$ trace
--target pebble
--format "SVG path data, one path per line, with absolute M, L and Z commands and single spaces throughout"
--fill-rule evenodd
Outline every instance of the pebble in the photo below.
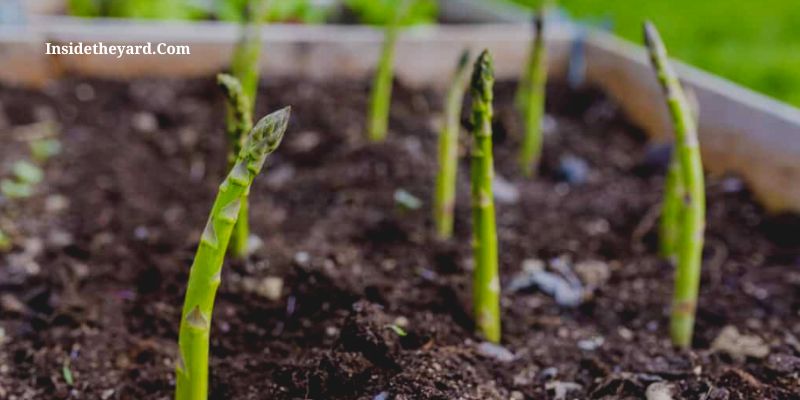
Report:
M 543 116 L 542 125 L 542 132 L 546 135 L 550 135 L 555 133 L 558 129 L 558 122 L 555 118 L 548 114 Z
M 8 313 L 17 314 L 24 314 L 27 308 L 25 304 L 20 301 L 16 296 L 9 294 L 5 294 L 0 297 L 0 305 L 3 311 Z
M 51 195 L 46 198 L 45 203 L 45 210 L 47 213 L 56 214 L 61 212 L 65 210 L 69 207 L 69 199 L 62 195 Z
M 581 390 L 583 386 L 577 383 L 573 382 L 552 381 L 545 383 L 545 389 L 549 392 L 553 391 L 553 400 L 567 400 L 567 393 L 574 391 Z
M 385 391 L 384 391 L 373 397 L 373 400 L 388 400 L 389 398 L 389 393 Z
M 656 382 L 651 384 L 647 387 L 645 395 L 647 400 L 673 400 L 673 385 L 667 382 Z
M 132 123 L 133 128 L 140 132 L 149 133 L 156 131 L 158 128 L 158 121 L 155 115 L 151 113 L 147 112 L 138 112 L 132 116 L 131 125 Z
M 565 155 L 560 158 L 558 169 L 558 175 L 561 180 L 571 185 L 580 185 L 586 182 L 588 179 L 590 168 L 587 162 L 581 158 L 573 155 Z
M 499 175 L 495 175 L 493 182 L 492 190 L 496 201 L 502 204 L 515 204 L 519 202 L 520 194 L 518 189 L 511 183 Z
M 68 232 L 58 229 L 53 229 L 48 235 L 47 241 L 50 246 L 58 248 L 63 248 L 68 246 L 73 243 L 73 236 Z
M 587 261 L 578 262 L 574 267 L 575 272 L 585 285 L 594 288 L 602 287 L 610 277 L 611 273 L 608 264 L 602 261 L 594 260 L 585 260 Z
M 488 342 L 483 342 L 478 345 L 478 351 L 480 354 L 498 361 L 505 363 L 513 361 L 516 357 L 513 353 L 504 347 L 500 345 L 494 343 Z
M 729 325 L 724 328 L 714 340 L 711 345 L 711 350 L 728 354 L 735 359 L 743 359 L 747 357 L 759 358 L 763 358 L 769 355 L 770 349 L 763 339 L 755 335 L 749 335 L 741 334 L 736 327 Z
M 800 358 L 789 354 L 771 354 L 767 361 L 767 367 L 774 371 L 785 374 L 790 374 L 800 372 Z
M 577 341 L 577 346 L 581 349 L 587 351 L 593 351 L 599 348 L 604 344 L 605 340 L 602 336 L 596 336 L 589 339 L 585 339 Z
M 304 251 L 300 251 L 296 253 L 295 254 L 293 259 L 296 264 L 300 266 L 307 266 L 310 261 L 310 254 Z
M 321 142 L 320 133 L 313 131 L 304 131 L 292 136 L 292 140 L 288 143 L 291 150 L 298 153 L 305 153 L 313 151 Z
M 283 279 L 278 277 L 267 277 L 262 279 L 256 289 L 256 293 L 272 301 L 276 301 L 280 299 L 282 293 L 283 283 Z
M 741 192 L 744 188 L 744 184 L 740 178 L 734 177 L 727 177 L 721 181 L 721 187 L 724 193 L 736 193 Z
M 410 210 L 416 210 L 422 207 L 422 202 L 420 199 L 404 189 L 397 189 L 394 193 L 394 199 L 395 203 L 405 209 Z
M 326 335 L 330 337 L 334 337 L 338 335 L 340 331 L 339 328 L 338 328 L 334 326 L 327 326 L 325 330 Z
M 544 263 L 540 260 L 532 259 L 528 259 L 523 262 L 522 271 L 512 278 L 511 282 L 507 286 L 507 290 L 512 293 L 535 286 L 543 292 L 552 296 L 559 305 L 567 307 L 574 307 L 579 305 L 583 299 L 583 286 L 579 279 L 573 274 L 564 260 L 559 259 L 555 259 L 550 263 L 560 274 L 547 271 L 544 268 Z
M 95 92 L 94 88 L 90 85 L 86 83 L 81 83 L 75 86 L 75 95 L 78 100 L 82 102 L 89 102 L 95 98 Z
M 134 238 L 138 240 L 146 240 L 149 236 L 149 231 L 147 227 L 143 226 L 139 226 L 134 229 Z

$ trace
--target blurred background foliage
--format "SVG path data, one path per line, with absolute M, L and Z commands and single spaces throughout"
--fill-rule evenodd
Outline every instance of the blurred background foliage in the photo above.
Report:
M 641 23 L 645 19 L 649 19 L 656 23 L 673 56 L 701 68 L 800 107 L 800 0 L 561 0 L 558 4 L 574 18 L 580 20 L 604 18 L 610 22 L 614 32 L 633 42 L 642 43 Z M 541 0 L 492 0 L 497 1 L 512 1 L 528 6 L 537 6 Z
M 661 31 L 673 56 L 701 68 L 800 107 L 800 0 L 559 0 L 561 10 L 575 20 L 595 23 L 601 21 L 619 35 L 637 43 L 641 43 L 641 22 L 646 19 L 652 19 Z M 68 0 L 72 15 L 88 17 L 98 16 L 154 19 L 214 19 L 230 21 L 241 21 L 246 0 Z M 266 22 L 322 23 L 331 19 L 342 21 L 342 15 L 332 12 L 333 8 L 319 5 L 327 2 L 320 0 L 269 0 Z M 339 0 L 345 7 L 344 21 L 371 24 L 385 24 L 401 0 Z M 404 24 L 436 22 L 438 0 L 410 0 L 412 4 Z M 542 0 L 470 0 L 475 1 L 516 3 L 525 7 L 537 7 Z

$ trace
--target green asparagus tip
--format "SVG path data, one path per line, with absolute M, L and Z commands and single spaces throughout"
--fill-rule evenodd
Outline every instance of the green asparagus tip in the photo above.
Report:
M 468 63 L 470 59 L 470 50 L 465 48 L 462 52 L 458 63 L 457 70 L 462 70 Z
M 242 92 L 242 88 L 241 84 L 238 79 L 237 79 L 231 75 L 225 73 L 221 73 L 217 75 L 217 82 L 220 87 L 226 92 L 227 97 L 232 98 L 237 97 L 234 95 Z
M 643 28 L 646 46 L 651 49 L 652 52 L 656 53 L 660 56 L 666 57 L 666 49 L 664 45 L 661 37 L 657 29 L 653 23 L 648 20 L 643 23 Z
M 247 154 L 260 156 L 264 156 L 274 151 L 280 143 L 287 127 L 291 111 L 291 107 L 287 106 L 264 117 L 257 123 L 251 131 L 242 147 L 242 156 L 246 157 Z
M 472 94 L 475 95 L 480 96 L 483 101 L 488 102 L 492 102 L 493 93 L 492 88 L 494 80 L 493 63 L 492 57 L 487 48 L 480 55 L 475 64 L 472 77 L 471 86 Z

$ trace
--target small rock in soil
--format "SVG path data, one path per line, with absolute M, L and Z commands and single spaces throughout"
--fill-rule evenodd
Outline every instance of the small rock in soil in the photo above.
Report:
M 519 190 L 511 183 L 499 175 L 495 175 L 492 188 L 495 199 L 498 203 L 507 204 L 514 204 L 518 203 L 520 196 Z
M 655 382 L 648 386 L 645 394 L 647 400 L 673 400 L 673 392 L 674 388 L 672 384 L 665 382 Z
M 5 294 L 0 297 L 0 305 L 3 311 L 7 313 L 14 314 L 24 314 L 28 308 L 17 297 L 11 294 Z
M 767 367 L 772 370 L 779 373 L 788 375 L 793 373 L 800 372 L 800 357 L 787 354 L 771 354 L 767 361 Z
M 131 123 L 134 128 L 138 131 L 145 133 L 150 133 L 156 131 L 158 128 L 158 121 L 155 115 L 151 113 L 147 112 L 140 112 L 133 115 Z
M 504 363 L 513 361 L 516 357 L 513 353 L 504 347 L 500 345 L 494 343 L 488 342 L 483 342 L 478 345 L 477 349 L 480 354 Z
M 272 301 L 278 301 L 281 297 L 283 285 L 283 279 L 278 277 L 269 277 L 266 277 L 260 280 L 256 280 L 255 278 L 247 277 L 242 278 L 241 283 L 244 290 L 248 292 L 257 294 Z
M 589 339 L 579 340 L 576 345 L 581 349 L 587 351 L 593 351 L 601 347 L 605 343 L 605 339 L 601 336 L 597 336 Z
M 313 131 L 304 131 L 291 136 L 292 140 L 288 141 L 287 146 L 292 152 L 299 153 L 306 153 L 311 152 L 321 143 L 320 133 Z
M 373 398 L 373 400 L 388 400 L 389 398 L 389 393 L 384 391 L 380 393 Z
M 56 214 L 61 212 L 65 210 L 69 207 L 69 199 L 64 196 L 60 195 L 51 195 L 46 198 L 45 203 L 45 212 L 52 214 Z
M 608 264 L 604 262 L 595 260 L 589 260 L 585 261 L 579 262 L 574 267 L 575 272 L 587 287 L 596 288 L 603 286 L 610 277 L 611 273 Z
M 545 384 L 545 388 L 548 392 L 552 392 L 552 400 L 566 400 L 568 393 L 574 391 L 578 391 L 582 389 L 582 385 L 574 382 L 551 381 Z
M 719 335 L 712 343 L 711 350 L 728 354 L 735 359 L 743 359 L 747 357 L 760 358 L 766 357 L 769 353 L 769 347 L 760 337 L 753 335 L 745 335 L 740 333 L 736 327 L 730 325 L 723 328 Z
M 580 185 L 586 182 L 588 178 L 590 168 L 587 162 L 581 158 L 573 155 L 565 155 L 560 158 L 558 169 L 558 175 L 559 179 L 571 185 Z
M 397 189 L 394 193 L 394 200 L 397 205 L 404 209 L 409 210 L 416 210 L 422 207 L 422 202 L 420 199 L 404 189 Z
M 544 270 L 544 263 L 540 260 L 527 259 L 523 263 L 523 270 L 513 278 L 507 287 L 507 290 L 512 293 L 532 287 L 537 287 L 543 292 L 553 296 L 555 300 L 559 305 L 567 307 L 576 307 L 582 302 L 583 294 L 583 287 L 580 281 L 569 271 L 565 270 L 564 266 L 557 259 L 552 262 L 553 266 L 563 274 L 561 275 Z M 562 276 L 565 272 L 567 276 Z

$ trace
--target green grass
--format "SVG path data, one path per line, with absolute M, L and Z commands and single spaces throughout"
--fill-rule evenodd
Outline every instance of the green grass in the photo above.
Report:
M 620 0 L 609 1 L 588 0 L 562 0 L 558 3 L 577 19 L 596 19 L 606 17 L 612 19 L 616 34 L 641 44 L 641 22 L 649 18 L 658 26 L 671 53 L 675 57 L 701 68 L 794 105 L 800 107 L 800 3 L 796 0 Z M 524 4 L 536 4 L 540 0 L 512 0 Z

